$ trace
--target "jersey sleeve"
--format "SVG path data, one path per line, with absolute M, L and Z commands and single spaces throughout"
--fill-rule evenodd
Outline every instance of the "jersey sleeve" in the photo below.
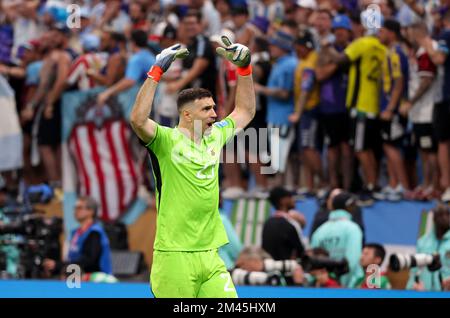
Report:
M 360 57 L 362 56 L 366 49 L 367 44 L 363 42 L 365 42 L 363 38 L 362 39 L 352 42 L 344 51 L 347 56 L 352 62 L 356 60 Z
M 230 117 L 226 117 L 226 118 L 218 122 L 213 125 L 214 128 L 216 133 L 219 137 L 221 142 L 221 146 L 224 146 L 235 134 L 235 128 L 236 126 L 234 120 Z

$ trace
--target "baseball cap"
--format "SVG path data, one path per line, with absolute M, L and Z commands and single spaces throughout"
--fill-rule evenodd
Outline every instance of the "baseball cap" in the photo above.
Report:
M 310 49 L 313 49 L 314 47 L 314 40 L 312 35 L 309 31 L 305 30 L 304 30 L 302 31 L 301 31 L 296 39 L 295 43 L 299 45 L 303 45 Z
M 278 47 L 288 52 L 292 50 L 294 41 L 294 38 L 289 34 L 281 31 L 277 31 L 273 36 L 269 38 L 269 42 L 270 44 Z
M 300 7 L 309 9 L 313 10 L 317 9 L 317 4 L 315 0 L 297 0 L 296 3 L 297 6 Z
M 91 34 L 86 34 L 81 37 L 81 42 L 82 46 L 85 51 L 94 51 L 98 49 L 100 45 L 100 39 L 97 35 Z
M 282 187 L 274 187 L 270 192 L 269 197 L 269 201 L 270 201 L 272 205 L 276 206 L 279 201 L 283 198 L 286 197 L 290 197 L 295 195 L 297 193 L 288 190 Z
M 340 209 L 345 210 L 350 206 L 356 203 L 356 199 L 355 196 L 347 192 L 342 192 L 338 194 L 338 195 L 334 197 L 332 203 L 333 209 L 337 210 Z
M 262 16 L 257 16 L 248 22 L 253 25 L 257 28 L 263 33 L 266 33 L 270 24 L 270 21 L 266 18 Z
M 345 29 L 350 31 L 352 30 L 350 18 L 347 15 L 341 14 L 334 16 L 332 23 L 332 29 L 336 29 L 340 28 Z

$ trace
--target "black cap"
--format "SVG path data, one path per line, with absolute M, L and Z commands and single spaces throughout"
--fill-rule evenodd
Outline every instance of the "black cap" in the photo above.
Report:
M 303 45 L 310 49 L 314 49 L 314 40 L 312 35 L 309 31 L 305 30 L 302 30 L 296 39 L 295 43 L 299 45 Z
M 388 18 L 384 20 L 383 27 L 392 32 L 394 32 L 399 38 L 401 35 L 401 26 L 399 22 L 391 18 Z
M 274 207 L 277 207 L 280 200 L 285 197 L 290 197 L 294 195 L 295 195 L 295 193 L 286 189 L 282 187 L 275 187 L 275 188 L 271 190 L 269 196 L 269 200 Z
M 162 37 L 165 38 L 172 39 L 172 40 L 176 39 L 177 34 L 177 30 L 169 23 L 164 29 L 162 33 Z
M 343 210 L 347 210 L 347 208 L 355 204 L 356 202 L 356 198 L 351 194 L 347 192 L 342 192 L 333 198 L 332 205 L 334 210 L 342 209 Z

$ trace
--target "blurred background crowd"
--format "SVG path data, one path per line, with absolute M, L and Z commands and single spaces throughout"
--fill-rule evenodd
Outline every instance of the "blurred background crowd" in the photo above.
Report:
M 220 35 L 250 47 L 258 110 L 249 128 L 255 129 L 259 147 L 250 147 L 243 132 L 233 144 L 244 151 L 246 160 L 242 164 L 233 159 L 236 153 L 225 151 L 220 180 L 223 200 L 252 199 L 269 200 L 276 212 L 264 226 L 261 249 L 236 245 L 240 255 L 233 253 L 233 277 L 236 281 L 279 284 L 282 276 L 248 276 L 249 272 L 262 272 L 270 266 L 292 268 L 291 280 L 298 285 L 326 287 L 367 286 L 363 270 L 370 264 L 382 264 L 386 253 L 381 244 L 364 242 L 361 208 L 380 200 L 394 201 L 409 200 L 450 202 L 450 2 L 446 0 L 172 0 L 108 0 L 104 1 L 2 0 L 0 10 L 0 201 L 2 226 L 37 203 L 66 199 L 71 191 L 79 198 L 64 206 L 65 219 L 70 213 L 81 226 L 70 236 L 69 259 L 78 260 L 84 252 L 92 256 L 79 262 L 90 272 L 112 273 L 104 251 L 110 249 L 105 232 L 100 228 L 92 229 L 93 220 L 115 221 L 126 212 L 137 198 L 144 197 L 145 204 L 151 204 L 154 187 L 147 156 L 131 133 L 126 120 L 133 98 L 125 95 L 141 85 L 157 54 L 165 48 L 179 42 L 192 52 L 187 59 L 175 62 L 162 78 L 151 116 L 162 125 L 174 127 L 178 120 L 176 98 L 179 91 L 188 87 L 208 88 L 215 97 L 219 119 L 227 116 L 233 110 L 237 79 L 235 66 L 216 57 L 215 48 L 222 44 Z M 440 253 L 443 270 L 419 272 L 426 278 L 410 282 L 409 287 L 417 289 L 442 289 L 448 284 L 450 243 L 448 208 L 441 204 L 434 213 L 440 229 L 424 239 L 424 253 Z M 291 213 L 296 206 L 284 201 L 314 197 L 324 204 L 315 217 L 311 240 L 302 241 L 302 228 L 306 221 L 301 213 Z M 335 220 L 347 219 L 350 234 L 338 244 L 353 245 L 352 250 L 332 245 Z M 41 266 L 48 278 L 64 266 L 54 252 L 42 254 Z M 33 224 L 34 236 L 48 240 L 50 236 L 37 231 L 46 229 L 55 234 L 59 221 L 45 225 L 32 218 L 21 223 Z M 3 234 L 3 247 L 13 259 L 19 252 L 4 242 L 14 241 L 10 234 Z M 337 260 L 347 259 L 348 265 L 311 261 L 321 257 Z M 282 265 L 265 260 L 298 259 L 303 261 Z M 338 188 L 342 192 L 335 203 L 331 194 Z M 276 237 L 281 234 L 293 234 L 293 240 Z M 278 137 L 279 143 L 265 142 Z

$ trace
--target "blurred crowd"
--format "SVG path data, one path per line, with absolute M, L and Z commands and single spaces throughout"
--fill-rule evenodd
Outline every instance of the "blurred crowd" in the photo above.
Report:
M 118 1 L 72 1 L 75 7 L 64 1 L 10 1 L 2 1 L 0 35 L 0 71 L 14 90 L 24 141 L 24 176 L 28 183 L 45 182 L 56 188 L 61 187 L 61 99 L 64 92 L 76 90 L 83 91 L 98 87 L 106 88 L 97 96 L 98 105 L 103 105 L 111 98 L 142 82 L 149 67 L 160 50 L 178 42 L 191 50 L 189 58 L 175 63 L 163 78 L 152 116 L 163 125 L 173 126 L 177 123 L 176 96 L 182 88 L 199 86 L 209 89 L 215 97 L 219 117 L 225 117 L 233 108 L 237 76 L 234 66 L 217 58 L 213 49 L 222 44 L 220 36 L 224 35 L 251 48 L 257 98 L 257 113 L 250 126 L 258 132 L 265 128 L 267 133 L 259 139 L 279 137 L 279 144 L 271 143 L 255 151 L 244 145 L 247 166 L 228 159 L 222 168 L 223 197 L 233 199 L 248 195 L 266 199 L 271 188 L 283 184 L 301 194 L 321 195 L 337 186 L 360 194 L 360 204 L 370 204 L 375 199 L 450 200 L 449 109 L 450 62 L 447 58 L 450 36 L 450 15 L 446 1 L 376 1 L 300 0 L 296 1 L 250 0 Z M 5 171 L 1 175 L 12 188 L 19 174 Z M 272 174 L 261 173 L 264 166 L 270 166 Z
M 0 190 L 11 195 L 18 194 L 19 184 L 47 184 L 58 193 L 61 189 L 63 169 L 61 155 L 62 95 L 67 92 L 101 89 L 95 100 L 100 107 L 113 97 L 142 83 L 157 54 L 163 49 L 179 42 L 192 53 L 186 60 L 176 60 L 161 79 L 151 116 L 162 125 L 175 126 L 178 121 L 176 98 L 179 91 L 188 87 L 208 88 L 215 95 L 218 117 L 223 118 L 233 111 L 237 77 L 234 65 L 216 57 L 215 48 L 222 44 L 221 35 L 251 48 L 257 107 L 256 116 L 249 126 L 261 133 L 258 138 L 278 138 L 278 144 L 260 142 L 256 152 L 238 136 L 237 144 L 244 143 L 246 164 L 227 159 L 221 167 L 222 198 L 229 199 L 247 197 L 270 198 L 271 191 L 282 184 L 289 193 L 317 196 L 323 200 L 335 187 L 358 194 L 356 201 L 358 206 L 371 204 L 375 200 L 450 200 L 450 36 L 450 2 L 446 0 L 179 0 L 108 0 L 104 1 L 2 0 L 0 10 L 0 76 L 15 93 L 13 114 L 0 107 L 0 119 L 18 118 L 23 142 L 23 154 L 14 167 L 0 165 Z M 361 269 L 372 263 L 382 263 L 386 252 L 377 244 L 363 244 L 363 234 L 355 230 L 358 251 L 353 254 L 351 268 L 360 272 L 343 280 L 331 278 L 320 268 L 313 269 L 314 283 L 323 286 L 354 286 L 365 282 Z M 348 201 L 342 198 L 323 215 L 322 223 L 330 219 L 352 219 L 362 227 L 361 217 L 346 210 Z M 298 240 L 298 255 L 333 256 L 333 250 L 324 248 L 323 240 L 318 233 L 308 251 Z M 0 140 L 3 153 L 14 153 L 22 144 L 5 142 L 8 131 L 0 126 Z M 302 216 L 295 215 L 289 221 L 296 233 L 301 231 Z M 275 260 L 282 247 L 272 247 L 263 246 Z M 275 216 L 273 229 L 265 234 L 277 233 L 277 222 L 287 219 L 281 214 Z M 305 285 L 304 275 L 297 269 L 295 279 Z M 261 252 L 249 249 L 249 259 L 256 255 L 265 260 Z M 269 167 L 273 173 L 264 174 L 262 167 Z

